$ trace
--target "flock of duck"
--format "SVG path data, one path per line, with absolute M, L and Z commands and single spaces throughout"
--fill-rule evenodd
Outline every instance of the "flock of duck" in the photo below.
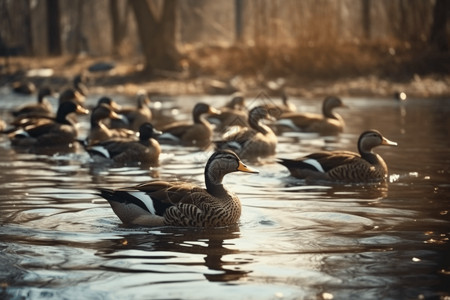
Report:
M 11 111 L 12 121 L 1 131 L 11 139 L 11 146 L 31 150 L 53 147 L 72 147 L 76 144 L 81 145 L 93 157 L 125 164 L 134 163 L 157 165 L 161 151 L 161 144 L 167 144 L 196 147 L 201 151 L 214 146 L 215 151 L 208 160 L 204 169 L 205 189 L 188 182 L 155 180 L 135 186 L 116 189 L 99 188 L 99 195 L 108 201 L 115 213 L 124 224 L 147 226 L 176 226 L 219 227 L 237 224 L 241 214 L 241 204 L 238 197 L 223 186 L 222 181 L 225 175 L 234 172 L 258 173 L 258 171 L 242 163 L 276 155 L 277 135 L 285 131 L 314 132 L 324 135 L 336 135 L 343 131 L 344 121 L 333 109 L 345 106 L 339 97 L 328 97 L 323 100 L 322 114 L 298 112 L 283 93 L 282 104 L 266 103 L 247 109 L 244 97 L 238 93 L 223 107 L 215 108 L 205 103 L 196 103 L 192 110 L 192 121 L 187 123 L 163 118 L 158 121 L 153 110 L 149 108 L 150 100 L 146 93 L 139 93 L 134 107 L 123 107 L 109 97 L 101 97 L 90 111 L 86 109 L 83 95 L 85 91 L 79 88 L 68 88 L 60 94 L 56 114 L 46 98 L 53 93 L 49 88 L 40 88 L 36 103 L 27 104 Z M 362 132 L 357 143 L 359 153 L 347 151 L 322 151 L 295 159 L 278 158 L 276 162 L 286 167 L 291 176 L 311 182 L 317 181 L 347 183 L 383 182 L 387 179 L 388 169 L 381 156 L 373 152 L 373 148 L 381 145 L 396 146 L 395 142 L 390 141 L 375 129 Z M 76 114 L 90 114 L 90 128 L 85 139 L 79 139 Z

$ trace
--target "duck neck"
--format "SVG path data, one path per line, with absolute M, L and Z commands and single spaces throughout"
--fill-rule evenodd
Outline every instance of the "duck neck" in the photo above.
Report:
M 371 147 L 369 150 L 367 146 L 365 150 L 363 147 L 363 145 L 361 145 L 361 140 L 358 144 L 358 150 L 362 158 L 364 159 L 373 165 L 375 165 L 379 163 L 380 159 L 379 160 L 379 155 L 373 152 Z
M 74 125 L 72 121 L 70 120 L 69 120 L 68 116 L 69 114 L 58 112 L 55 119 L 57 123 L 63 124 Z
M 222 197 L 228 194 L 228 192 L 222 184 L 223 176 L 222 174 L 218 174 L 214 175 L 206 169 L 205 174 L 205 183 L 207 192 L 212 195 L 218 197 Z
M 38 96 L 38 103 L 43 103 L 45 98 L 45 95 L 43 93 L 39 93 Z
M 269 128 L 265 125 L 261 123 L 259 118 L 250 117 L 249 120 L 249 124 L 251 128 L 255 130 L 264 134 L 264 135 L 268 133 L 269 132 Z
M 96 129 L 103 129 L 101 130 L 108 131 L 109 133 L 109 128 L 101 121 L 103 120 L 91 120 L 91 130 Z
M 376 153 L 370 152 L 362 152 L 361 155 L 361 157 L 373 165 L 378 163 L 379 162 L 378 155 Z
M 341 118 L 338 114 L 333 112 L 333 107 L 323 106 L 322 112 L 325 117 L 328 118 L 336 119 L 340 120 Z
M 194 114 L 193 116 L 193 120 L 195 124 L 202 124 L 208 127 L 210 126 L 209 122 L 202 117 L 202 114 Z

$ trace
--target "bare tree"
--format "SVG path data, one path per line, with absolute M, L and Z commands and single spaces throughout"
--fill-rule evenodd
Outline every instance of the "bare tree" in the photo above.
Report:
M 128 14 L 128 7 L 129 7 L 127 2 L 125 2 L 125 9 L 124 7 L 125 12 L 121 15 L 121 9 L 120 5 L 119 0 L 110 0 L 109 5 L 112 27 L 112 44 L 113 48 L 112 50 L 113 54 L 119 54 L 119 50 L 124 40 L 126 31 L 126 21 Z
M 142 50 L 146 60 L 146 65 L 145 69 L 149 74 L 153 74 L 155 70 L 159 69 L 175 71 L 179 69 L 179 61 L 180 55 L 176 47 L 176 20 L 177 0 L 166 0 L 162 2 L 162 11 L 158 20 L 154 1 L 148 3 L 147 0 L 130 0 L 129 3 L 134 13 L 138 29 L 139 37 L 141 44 Z
M 48 44 L 48 48 L 49 54 L 54 55 L 62 55 L 62 47 L 60 29 L 60 19 L 59 0 L 47 0 L 47 20 Z
M 450 9 L 450 3 L 446 0 L 436 0 L 433 13 L 433 23 L 431 29 L 429 42 L 435 46 L 441 51 L 448 51 L 449 47 L 447 37 L 447 22 L 448 16 Z
M 371 14 L 370 16 L 371 8 L 371 0 L 362 0 L 362 21 L 364 38 L 368 40 L 370 40 L 371 36 Z

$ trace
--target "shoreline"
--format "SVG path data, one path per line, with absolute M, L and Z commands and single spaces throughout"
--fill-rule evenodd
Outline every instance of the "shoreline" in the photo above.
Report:
M 281 80 L 288 96 L 312 98 L 334 95 L 349 97 L 394 97 L 397 92 L 404 92 L 411 98 L 450 98 L 450 74 L 431 74 L 425 75 L 411 74 L 407 75 L 401 80 L 383 78 L 372 74 L 341 77 L 335 79 L 325 78 L 308 78 L 307 73 L 300 76 L 291 76 L 275 79 L 266 79 L 261 76 L 238 75 L 234 76 L 207 75 L 191 76 L 188 71 L 176 73 L 172 72 L 159 72 L 151 78 L 142 74 L 143 63 L 138 60 L 115 59 L 110 57 L 69 57 L 45 57 L 41 58 L 29 57 L 3 57 L 0 67 L 0 86 L 8 86 L 14 81 L 27 79 L 37 86 L 47 84 L 57 89 L 70 84 L 74 76 L 81 73 L 85 74 L 88 79 L 87 85 L 92 93 L 105 93 L 134 94 L 138 91 L 144 89 L 150 94 L 171 95 L 226 95 L 238 91 L 249 96 L 256 95 L 263 91 L 271 95 L 277 96 L 277 92 L 269 88 L 269 81 L 274 82 Z M 114 68 L 106 71 L 88 72 L 89 66 L 104 62 L 114 64 Z M 31 71 L 39 75 L 39 72 L 49 72 L 50 76 L 37 76 L 25 77 Z

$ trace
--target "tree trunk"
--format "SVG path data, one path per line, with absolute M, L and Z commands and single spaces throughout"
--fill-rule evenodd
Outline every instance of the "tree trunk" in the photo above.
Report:
M 176 47 L 176 16 L 177 0 L 165 0 L 163 3 L 163 9 L 160 20 L 157 20 L 148 3 L 146 0 L 130 0 L 129 3 L 133 10 L 138 28 L 139 37 L 143 53 L 145 57 L 146 63 L 145 72 L 152 74 L 158 69 L 175 71 L 179 69 L 179 59 L 180 55 Z
M 371 38 L 371 0 L 362 0 L 362 21 L 364 38 L 369 41 Z
M 449 50 L 448 40 L 446 26 L 447 28 L 447 18 L 450 8 L 450 3 L 446 0 L 436 0 L 433 13 L 433 23 L 431 28 L 430 37 L 429 41 L 431 45 L 436 46 L 439 50 L 444 52 Z
M 110 12 L 112 27 L 112 38 L 113 54 L 117 55 L 124 39 L 126 30 L 126 24 L 120 15 L 119 0 L 110 0 L 109 4 Z M 124 18 L 126 18 L 126 12 Z
M 47 0 L 47 17 L 48 23 L 47 21 L 48 43 L 48 51 L 50 55 L 61 55 L 62 53 L 61 37 L 60 30 L 60 17 L 59 4 L 59 0 Z
M 242 41 L 243 21 L 243 17 L 242 12 L 243 8 L 243 4 L 242 0 L 235 0 L 235 7 L 234 5 L 235 11 L 235 41 L 240 42 Z

